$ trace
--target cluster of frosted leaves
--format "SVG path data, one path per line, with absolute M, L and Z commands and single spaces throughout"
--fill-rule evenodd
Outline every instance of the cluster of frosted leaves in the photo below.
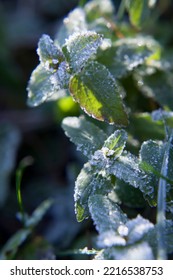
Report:
M 104 162 L 106 158 L 118 158 L 121 154 L 124 148 L 127 138 L 127 133 L 123 130 L 118 130 L 116 131 L 108 137 L 102 130 L 92 123 L 87 121 L 86 122 L 86 118 L 68 117 L 62 121 L 62 126 L 65 131 L 66 135 L 70 138 L 72 142 L 76 144 L 78 150 L 80 151 L 91 160 L 92 160 L 94 154 L 101 150 L 104 156 Z M 108 194 L 112 190 L 114 186 L 111 180 L 111 175 L 107 174 L 104 168 L 99 168 L 88 162 L 84 166 L 76 180 L 75 189 L 75 202 L 77 218 L 80 221 L 89 216 L 88 205 L 88 201 L 89 197 L 97 193 Z
M 139 158 L 125 151 L 117 158 L 107 156 L 103 149 L 96 151 L 89 162 L 96 167 L 101 170 L 105 170 L 107 174 L 116 176 L 119 179 L 132 186 L 141 190 L 144 196 L 147 200 L 151 206 L 156 206 L 157 202 L 157 191 L 159 180 L 161 175 L 161 171 L 165 152 L 167 148 L 168 142 L 161 142 L 160 143 L 150 140 L 143 143 L 140 151 Z M 169 151 L 169 160 L 167 168 L 168 168 L 166 179 L 167 181 L 167 207 L 172 213 L 172 201 L 173 195 L 172 184 L 173 180 L 172 176 L 173 168 L 173 150 L 171 144 Z
M 129 14 L 130 20 L 133 25 L 138 28 L 140 28 L 144 25 L 145 25 L 147 21 L 151 15 L 151 8 L 154 8 L 155 5 L 157 0 L 139 0 L 141 1 L 135 0 L 127 0 L 126 3 L 126 7 Z
M 106 45 L 108 46 L 106 48 L 101 46 L 101 47 L 98 53 L 98 58 L 97 56 L 98 61 L 106 66 L 112 74 L 114 76 L 117 78 L 122 78 L 135 69 L 139 66 L 145 64 L 149 58 L 155 54 L 158 50 L 159 48 L 159 44 L 154 40 L 148 36 L 137 36 L 139 37 L 131 38 L 125 38 L 117 40 L 114 44 L 110 45 Z
M 38 52 L 40 59 L 40 63 L 32 74 L 28 86 L 28 104 L 31 106 L 36 106 L 50 99 L 55 96 L 62 97 L 62 90 L 69 89 L 74 101 L 78 102 L 81 108 L 89 115 L 99 120 L 126 126 L 128 123 L 127 114 L 122 99 L 123 91 L 105 66 L 95 61 L 91 61 L 101 43 L 102 39 L 101 36 L 94 32 L 89 31 L 72 34 L 66 41 L 61 50 L 57 43 L 53 42 L 48 35 L 43 35 L 40 40 L 38 46 Z
M 115 123 L 118 125 L 126 126 L 128 123 L 127 114 L 121 97 L 123 94 L 123 90 L 113 77 L 107 68 L 103 65 L 95 61 L 90 61 L 80 73 L 73 76 L 70 81 L 70 91 L 75 101 L 79 103 L 81 107 L 87 114 L 101 121 L 105 121 L 111 124 Z
M 124 259 L 125 255 L 131 256 L 130 259 L 135 258 L 141 259 L 145 259 L 145 253 L 141 252 L 143 247 L 148 247 L 148 251 L 147 256 L 150 251 L 150 258 L 154 259 L 153 258 L 152 251 L 147 241 L 144 239 L 151 229 L 152 230 L 155 226 L 147 220 L 143 218 L 139 215 L 134 219 L 130 220 L 129 221 L 127 217 L 122 211 L 118 205 L 105 196 L 97 194 L 89 197 L 89 206 L 92 218 L 94 222 L 99 233 L 98 240 L 97 242 L 99 247 L 104 249 L 95 257 L 101 259 L 106 259 L 104 255 L 107 255 L 107 259 Z M 140 250 L 136 252 L 135 257 L 133 254 L 135 246 L 139 246 Z

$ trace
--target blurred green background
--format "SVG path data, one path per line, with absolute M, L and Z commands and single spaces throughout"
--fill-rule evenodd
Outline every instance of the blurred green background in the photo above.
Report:
M 19 210 L 16 194 L 16 171 L 22 159 L 32 159 L 32 164 L 24 170 L 21 186 L 21 191 L 23 200 L 24 210 L 29 214 L 46 199 L 54 197 L 54 203 L 34 231 L 27 240 L 20 248 L 14 258 L 25 259 L 33 259 L 70 258 L 69 254 L 63 256 L 58 253 L 78 246 L 73 243 L 80 242 L 79 247 L 85 247 L 89 241 L 87 230 L 87 226 L 80 225 L 76 221 L 73 202 L 74 180 L 80 169 L 82 161 L 77 154 L 74 147 L 69 142 L 61 128 L 60 124 L 63 117 L 70 114 L 78 114 L 78 107 L 68 102 L 51 102 L 37 108 L 28 108 L 26 103 L 27 97 L 27 93 L 26 89 L 31 73 L 38 63 L 38 57 L 36 51 L 38 41 L 43 33 L 49 34 L 53 38 L 59 27 L 63 18 L 78 4 L 78 0 L 4 0 L 0 2 L 0 167 L 0 250 L 4 245 L 18 230 L 22 228 L 22 225 L 16 214 Z M 85 240 L 80 240 L 82 235 Z

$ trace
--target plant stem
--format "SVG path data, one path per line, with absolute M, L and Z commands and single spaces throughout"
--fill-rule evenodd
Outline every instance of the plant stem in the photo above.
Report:
M 25 216 L 23 204 L 22 200 L 21 191 L 21 183 L 22 175 L 22 171 L 19 167 L 16 172 L 16 189 L 17 199 L 19 207 L 20 212 L 22 217 L 22 222 L 24 226 L 25 223 Z
M 25 214 L 22 198 L 21 191 L 21 183 L 24 169 L 28 166 L 32 164 L 33 160 L 32 158 L 28 156 L 28 157 L 25 158 L 20 162 L 19 166 L 16 171 L 16 191 L 17 199 L 19 207 L 19 211 L 20 211 L 23 225 L 24 227 L 26 223 Z
M 166 240 L 165 233 L 166 213 L 166 189 L 167 183 L 165 179 L 164 178 L 160 178 L 159 182 L 158 191 L 157 210 L 157 240 L 158 244 L 157 259 L 163 260 L 167 259 Z M 167 144 L 164 155 L 163 162 L 161 170 L 161 174 L 165 177 L 167 176 L 168 168 L 169 157 L 169 153 L 171 145 L 171 143 L 173 139 L 173 131 L 172 133 L 167 143 Z

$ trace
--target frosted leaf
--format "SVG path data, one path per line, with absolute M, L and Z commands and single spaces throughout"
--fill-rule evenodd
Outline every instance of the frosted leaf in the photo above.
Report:
M 49 70 L 53 72 L 57 69 L 58 69 L 59 63 L 63 61 L 64 59 L 64 57 L 62 51 L 56 46 L 55 45 L 53 41 L 49 36 L 44 34 L 40 39 L 38 45 L 37 53 L 38 53 L 40 60 L 40 61 L 47 71 L 48 70 Z
M 106 196 L 100 195 L 94 195 L 89 197 L 89 207 L 90 213 L 95 225 L 96 225 L 96 228 L 99 232 L 101 234 L 107 231 L 113 231 L 115 232 L 119 226 L 127 221 L 127 217 L 126 216 L 121 210 L 119 206 L 115 203 L 109 200 Z
M 117 229 L 116 231 L 111 230 L 103 232 L 99 235 L 98 240 L 98 246 L 102 248 L 114 246 L 128 246 L 136 243 L 145 238 L 145 237 L 149 232 L 151 230 L 155 227 L 152 223 L 138 215 L 137 218 L 128 221 L 124 224 L 120 224 Z
M 53 95 L 52 95 L 45 100 L 49 102 L 50 101 L 55 101 L 62 98 L 67 97 L 69 97 L 70 94 L 69 94 L 68 90 L 61 89 L 59 90 L 54 92 Z
M 123 154 L 117 159 L 107 157 L 107 159 L 105 156 L 102 150 L 98 151 L 96 151 L 90 161 L 91 163 L 99 168 L 105 168 L 108 173 L 114 175 L 118 178 L 134 186 L 135 187 L 139 187 L 145 173 L 140 170 L 138 164 L 139 163 L 137 157 L 136 157 L 129 153 L 123 155 Z
M 79 71 L 84 67 L 86 63 L 96 52 L 101 43 L 101 35 L 100 35 L 93 31 L 87 31 L 85 32 L 75 33 L 68 38 L 70 39 L 67 39 L 65 44 L 62 49 L 71 69 L 72 69 L 74 73 Z
M 159 109 L 154 111 L 153 111 L 151 115 L 153 120 L 156 121 L 162 121 L 168 118 L 173 118 L 173 112 L 165 111 L 161 109 Z
M 69 15 L 64 20 L 64 25 L 65 25 L 67 29 L 69 34 L 72 34 L 76 32 L 86 31 L 87 30 L 87 26 L 85 18 L 85 14 L 82 8 L 77 8 L 70 12 Z
M 95 61 L 90 61 L 86 66 L 79 74 L 72 77 L 70 81 L 70 91 L 75 101 L 79 103 L 80 107 L 89 115 L 101 121 L 105 121 L 111 124 L 115 123 L 115 124 L 119 125 L 126 126 L 128 122 L 126 110 L 121 97 L 122 90 L 108 70 L 105 66 Z
M 144 242 L 127 247 L 111 247 L 103 250 L 96 255 L 95 259 L 100 260 L 143 260 L 153 260 L 154 258 L 154 256 L 151 248 L 147 242 L 143 241 Z
M 173 221 L 171 220 L 166 219 L 165 222 L 164 237 L 165 235 L 165 248 L 168 254 L 173 252 L 173 241 L 172 243 L 173 237 Z M 157 232 L 158 228 L 157 223 L 154 228 L 148 232 L 148 233 L 145 239 L 147 240 L 151 247 L 152 247 L 155 254 L 157 257 L 157 248 L 158 244 L 157 237 Z
M 117 231 L 119 235 L 126 238 L 128 236 L 129 230 L 127 226 L 127 224 L 125 225 L 120 225 L 117 230 Z
M 148 234 L 149 231 L 154 228 L 154 225 L 152 223 L 138 215 L 135 219 L 129 220 L 126 224 L 127 229 L 128 227 L 128 232 L 127 243 L 128 245 L 137 242 L 143 238 L 144 238 L 145 235 Z
M 149 200 L 150 204 L 152 205 L 156 205 L 155 195 L 152 178 L 152 174 L 148 173 L 146 173 L 140 165 L 141 163 L 137 157 L 129 153 L 124 152 L 117 158 L 105 156 L 108 151 L 102 148 L 101 150 L 97 150 L 91 158 L 90 160 L 90 164 L 97 167 L 97 169 L 101 170 L 105 170 L 107 174 L 113 175 L 117 178 L 123 181 L 136 188 L 139 188 L 142 192 L 145 198 L 145 199 Z M 116 193 L 116 188 L 115 191 Z
M 123 180 L 128 183 L 137 188 L 139 187 L 142 182 L 143 177 L 144 173 L 140 170 L 138 164 L 138 158 L 129 153 L 125 154 L 127 155 L 121 155 L 118 160 L 111 164 L 110 163 L 109 171 L 112 175 L 113 174 L 120 179 Z
M 56 85 L 55 82 L 53 79 L 53 74 L 45 69 L 40 63 L 32 73 L 29 81 L 27 89 L 28 91 L 28 100 L 27 102 L 29 106 L 37 106 L 49 99 L 59 90 L 60 90 L 60 87 L 57 80 L 56 81 Z
M 81 151 L 85 156 L 89 157 L 93 154 L 95 150 L 101 148 L 106 138 L 106 134 L 98 127 L 91 122 L 87 121 L 84 117 L 76 118 L 78 117 L 68 117 L 64 119 L 63 118 L 62 126 L 65 131 L 66 135 L 71 138 L 69 139 L 77 146 L 77 150 Z
M 69 83 L 70 78 L 71 76 L 69 72 L 69 68 L 68 64 L 64 61 L 61 63 L 60 63 L 57 70 L 51 78 L 53 80 L 51 80 L 54 85 L 58 84 L 60 87 L 60 88 L 64 89 L 68 89 Z
M 149 37 L 144 37 L 140 36 L 135 38 L 130 38 L 120 39 L 114 44 L 117 48 L 116 56 L 115 57 L 115 61 L 120 62 L 118 63 L 122 65 L 128 70 L 126 71 L 131 71 L 135 68 L 144 63 L 148 57 L 149 57 L 158 50 L 159 46 L 159 44 L 151 38 Z
M 74 196 L 76 213 L 78 222 L 83 220 L 83 219 L 88 217 L 89 215 L 88 203 L 89 197 L 95 194 L 100 194 L 105 195 L 113 189 L 113 184 L 112 184 L 110 176 L 106 175 L 104 171 L 97 172 L 96 168 L 92 167 L 89 163 L 86 163 L 82 169 L 76 180 L 75 185 L 75 192 Z
M 171 187 L 173 179 L 172 173 L 173 171 L 173 151 L 172 142 L 166 141 L 165 143 L 161 142 L 160 143 L 151 140 L 144 142 L 141 147 L 140 154 L 140 167 L 146 172 L 147 176 L 147 179 L 146 188 L 148 185 L 153 186 L 153 193 L 147 197 L 151 205 L 155 205 L 157 200 L 157 196 L 158 186 L 161 175 L 167 178 L 167 201 L 168 203 L 171 199 L 172 195 L 171 194 Z M 167 154 L 167 162 L 164 162 L 164 158 L 166 152 Z M 165 168 L 164 169 L 166 173 L 163 173 L 163 167 Z M 169 153 L 168 150 L 168 145 L 169 147 Z
M 150 62 L 151 64 L 151 58 L 154 58 L 155 53 L 159 53 L 161 49 L 160 45 L 152 38 L 148 36 L 138 36 L 133 38 L 124 38 L 118 40 L 113 44 L 104 49 L 99 49 L 97 56 L 97 60 L 108 68 L 112 75 L 117 78 L 121 78 L 127 76 L 128 74 L 139 66 Z
M 93 0 L 95 1 L 91 1 L 85 5 L 84 10 L 85 10 L 87 19 L 89 22 L 94 20 L 100 17 L 111 17 L 114 13 L 114 7 L 111 1 L 109 0 Z
M 109 231 L 104 232 L 98 236 L 97 244 L 99 248 L 103 248 L 115 246 L 125 246 L 126 242 L 124 238 L 119 235 L 116 234 L 115 231 L 111 230 Z
M 105 142 L 103 147 L 102 150 L 106 157 L 114 157 L 114 159 L 119 157 L 121 154 L 125 146 L 127 138 L 127 133 L 123 130 L 116 130 Z
M 63 23 L 60 27 L 55 37 L 55 41 L 57 41 L 62 45 L 64 44 L 66 39 L 71 35 L 74 33 L 78 32 L 87 31 L 88 28 L 87 25 L 85 17 L 85 13 L 83 9 L 81 8 L 77 8 L 70 12 L 68 16 L 64 18 Z

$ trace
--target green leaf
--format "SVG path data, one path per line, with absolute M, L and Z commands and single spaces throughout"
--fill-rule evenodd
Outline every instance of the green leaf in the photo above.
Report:
M 64 118 L 62 123 L 62 127 L 65 131 L 66 134 L 70 139 L 77 147 L 77 150 L 81 151 L 85 156 L 90 157 L 96 150 L 101 148 L 103 144 L 107 137 L 103 130 L 102 130 L 94 124 L 93 123 L 88 121 L 83 117 L 78 117 L 80 118 L 74 117 L 66 117 L 68 118 Z
M 87 65 L 80 74 L 77 74 L 71 78 L 70 85 L 70 91 L 75 101 L 79 103 L 82 109 L 89 115 L 101 121 L 105 121 L 111 124 L 124 125 L 126 126 L 128 123 L 127 116 L 122 100 L 120 96 L 123 91 L 121 89 L 105 66 L 93 61 L 87 64 Z
M 53 72 L 57 69 L 58 69 L 59 64 L 64 60 L 64 57 L 62 51 L 56 46 L 55 45 L 53 41 L 49 36 L 44 34 L 39 40 L 37 52 L 39 56 L 41 64 L 47 69 L 45 70 L 50 70 Z
M 148 0 L 127 0 L 126 2 L 126 6 L 129 13 L 131 23 L 135 26 L 135 27 L 140 28 L 144 25 L 149 18 L 150 14 L 150 10 Z
M 77 219 L 79 222 L 88 217 L 89 215 L 88 203 L 89 197 L 94 195 L 95 194 L 100 194 L 104 195 L 111 191 L 112 190 L 114 186 L 111 181 L 111 177 L 105 174 L 105 172 L 97 172 L 97 169 L 89 164 L 90 163 L 86 163 L 78 176 L 75 185 L 75 192 L 74 196 L 75 200 L 75 207 L 76 211 Z
M 110 200 L 105 196 L 97 194 L 89 197 L 89 208 L 91 215 L 92 218 L 96 227 L 100 234 L 110 230 L 112 231 L 116 231 L 118 227 L 124 223 L 126 223 L 127 219 L 126 215 L 125 215 L 117 204 Z
M 87 31 L 85 32 L 75 33 L 69 37 L 62 49 L 66 58 L 67 62 L 68 62 L 70 67 L 73 72 L 74 73 L 79 72 L 84 67 L 86 63 L 96 52 L 101 43 L 101 35 L 100 35 L 93 31 Z
M 67 82 L 67 76 L 66 76 L 61 75 L 62 72 L 58 72 L 52 73 L 44 68 L 40 63 L 32 73 L 29 81 L 27 89 L 28 93 L 28 97 L 27 104 L 32 107 L 37 106 L 47 101 L 58 99 L 63 97 L 67 95 L 65 91 L 61 90 L 62 82 L 64 76 L 64 82 Z M 64 83 L 63 85 L 65 87 L 66 87 Z M 60 70 L 58 71 L 61 71 L 61 67 Z M 60 77 L 61 79 L 58 78 Z
M 124 149 L 127 139 L 127 134 L 125 130 L 116 130 L 114 133 L 107 138 L 102 149 L 103 150 L 106 157 L 113 157 L 114 159 L 119 157 L 122 153 Z

